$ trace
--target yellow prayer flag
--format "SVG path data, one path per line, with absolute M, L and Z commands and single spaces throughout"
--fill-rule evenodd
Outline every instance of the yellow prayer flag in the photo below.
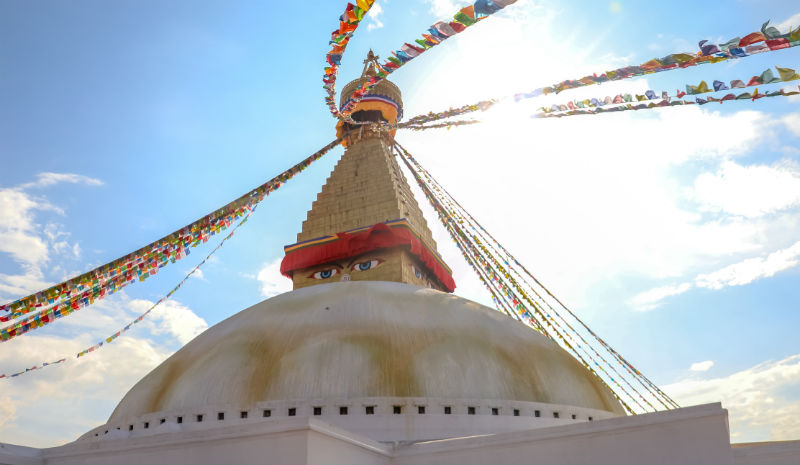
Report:
M 798 26 L 795 30 L 791 31 L 790 30 L 790 35 L 789 40 L 793 42 L 799 40 L 800 40 L 800 26 Z
M 788 81 L 800 79 L 800 75 L 793 69 L 787 68 L 781 68 L 776 66 L 776 70 L 778 71 L 781 81 Z

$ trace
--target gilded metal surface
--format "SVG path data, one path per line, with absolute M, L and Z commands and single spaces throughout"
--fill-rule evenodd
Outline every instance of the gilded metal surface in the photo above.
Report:
M 375 86 L 371 88 L 367 95 L 382 95 L 390 98 L 402 106 L 402 95 L 400 89 L 393 83 L 386 79 L 384 79 Z M 340 107 L 352 94 L 352 93 L 366 81 L 369 77 L 361 77 L 350 82 L 343 87 L 340 96 Z

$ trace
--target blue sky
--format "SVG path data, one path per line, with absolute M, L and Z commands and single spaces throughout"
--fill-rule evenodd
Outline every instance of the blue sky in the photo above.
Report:
M 397 138 L 510 250 L 636 366 L 685 405 L 717 400 L 730 410 L 733 441 L 800 438 L 800 348 L 797 343 L 800 245 L 800 99 L 784 98 L 542 121 L 528 118 L 542 103 L 628 92 L 673 90 L 701 81 L 747 79 L 774 65 L 800 69 L 800 51 L 792 49 L 564 93 L 551 99 L 501 106 L 481 115 L 483 125 L 421 133 L 399 132 Z M 194 220 L 270 178 L 334 139 L 334 121 L 325 109 L 320 79 L 329 35 L 346 3 L 329 1 L 303 11 L 292 3 L 186 1 L 78 2 L 39 5 L 18 1 L 0 4 L 0 275 L 0 300 L 10 300 L 123 255 Z M 800 25 L 800 8 L 787 1 L 706 3 L 699 9 L 694 2 L 520 2 L 401 68 L 391 79 L 403 89 L 407 116 L 519 92 L 677 52 L 695 52 L 699 39 L 722 41 L 757 30 L 764 21 Z M 197 332 L 289 286 L 276 269 L 284 245 L 293 242 L 308 209 L 341 152 L 339 148 L 268 198 L 238 234 L 146 325 L 89 358 L 0 384 L 0 434 L 6 442 L 44 446 L 68 441 L 104 420 L 130 386 Z M 117 330 L 167 291 L 214 246 L 210 244 L 146 282 L 1 348 L 0 372 L 75 353 Z M 348 47 L 340 76 L 342 84 L 357 76 L 369 47 L 383 57 L 458 8 L 449 0 L 379 1 Z M 459 295 L 486 303 L 490 301 L 424 205 L 444 257 L 454 269 Z

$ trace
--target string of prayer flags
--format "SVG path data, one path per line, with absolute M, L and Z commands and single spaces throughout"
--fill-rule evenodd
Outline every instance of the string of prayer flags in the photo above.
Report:
M 323 81 L 323 87 L 326 91 L 325 101 L 331 112 L 336 118 L 341 118 L 336 103 L 336 93 L 335 86 L 341 59 L 346 47 L 360 23 L 373 4 L 375 0 L 358 0 L 355 5 L 348 3 L 343 14 L 339 17 L 339 28 L 334 30 L 331 34 L 331 39 L 329 43 L 332 47 L 330 51 L 326 54 L 326 61 L 328 65 L 324 68 Z
M 232 237 L 238 228 L 245 224 L 257 207 L 257 202 L 247 213 L 205 258 L 199 263 L 174 287 L 165 295 L 144 312 L 135 319 L 119 330 L 96 344 L 76 354 L 75 358 L 79 358 L 93 352 L 110 343 L 128 331 L 135 325 L 142 321 L 146 316 L 162 303 L 167 300 L 179 289 L 184 285 L 186 281 L 206 263 L 223 245 L 228 240 Z M 308 166 L 308 163 L 317 160 L 334 147 L 339 144 L 340 140 L 335 140 L 319 151 L 302 161 L 286 172 L 282 173 L 279 177 L 299 166 Z M 11 374 L 6 374 L 0 373 L 0 379 L 9 379 L 39 369 L 66 361 L 65 357 L 55 362 L 45 363 Z M 290 179 L 291 175 L 285 179 Z
M 687 95 L 692 95 L 746 87 L 778 82 L 785 82 L 800 79 L 800 75 L 795 69 L 776 67 L 778 77 L 769 69 L 762 72 L 760 76 L 754 76 L 746 83 L 741 80 L 731 80 L 729 86 L 719 80 L 714 80 L 710 88 L 705 81 L 701 81 L 697 86 L 685 85 L 686 91 L 679 90 L 673 95 L 667 96 L 663 91 L 660 98 L 654 91 L 650 90 L 643 95 L 619 94 L 613 97 L 608 96 L 603 99 L 586 99 L 542 109 L 545 113 L 581 108 L 601 106 L 609 104 L 627 103 L 637 101 L 655 100 L 661 98 L 681 98 Z M 385 124 L 381 127 L 385 129 L 400 128 L 408 128 L 412 129 L 417 125 L 449 118 L 480 110 L 485 111 L 500 102 L 511 99 L 518 102 L 524 99 L 536 98 L 548 94 L 541 88 L 527 93 L 519 93 L 509 96 L 486 100 L 441 112 L 432 112 L 414 117 L 407 121 L 393 125 Z
M 555 105 L 546 112 L 544 111 L 533 115 L 534 118 L 545 118 L 584 115 L 635 110 L 643 110 L 673 106 L 692 105 L 702 105 L 714 102 L 722 103 L 726 101 L 737 101 L 748 100 L 753 101 L 767 97 L 786 97 L 796 95 L 800 95 L 800 86 L 797 88 L 788 88 L 775 90 L 764 93 L 760 93 L 756 87 L 754 93 L 744 92 L 739 94 L 729 93 L 720 98 L 711 96 L 704 98 L 696 97 L 695 101 L 678 99 L 664 98 L 657 103 L 654 102 L 633 104 L 629 103 L 609 107 L 600 106 L 589 108 L 572 108 L 567 105 Z M 551 110 L 555 107 L 559 109 L 556 111 Z
M 231 226 L 234 221 L 247 215 L 269 194 L 276 190 L 336 146 L 341 140 L 337 139 L 287 170 L 235 200 L 194 222 L 138 250 L 74 278 L 7 304 L 0 306 L 8 314 L 0 315 L 0 321 L 5 322 L 24 317 L 0 329 L 0 342 L 4 342 L 66 316 L 114 293 L 137 280 L 142 281 L 158 273 L 158 270 L 189 255 L 189 248 L 194 247 Z
M 445 111 L 439 112 L 432 112 L 414 117 L 405 122 L 397 124 L 397 128 L 406 128 L 406 127 L 422 125 L 431 122 L 449 118 L 477 111 L 486 111 L 498 102 L 498 100 L 486 100 L 475 104 L 465 105 L 456 109 L 451 108 Z
M 696 85 L 685 85 L 686 91 L 677 90 L 673 95 L 663 90 L 659 95 L 651 89 L 640 95 L 627 93 L 603 98 L 582 99 L 541 108 L 541 112 L 545 114 L 590 108 L 597 108 L 611 105 L 653 101 L 663 101 L 657 104 L 632 105 L 633 109 L 641 109 L 668 106 L 663 100 L 667 100 L 670 105 L 679 105 L 692 104 L 692 102 L 674 103 L 669 101 L 675 98 L 680 99 L 687 95 L 694 95 L 772 83 L 793 81 L 800 79 L 800 75 L 795 69 L 776 66 L 777 76 L 769 68 L 758 76 L 754 76 L 746 83 L 742 80 L 732 80 L 727 83 L 715 79 L 709 87 L 705 80 Z M 485 111 L 498 103 L 512 98 L 516 101 L 545 95 L 539 90 L 534 92 L 487 100 L 440 112 L 431 112 L 413 117 L 407 121 L 393 125 L 384 124 L 381 128 L 393 128 L 419 130 L 475 124 L 480 121 L 469 120 L 469 122 L 441 123 L 434 125 L 426 124 L 481 110 Z M 721 99 L 711 99 L 711 101 L 752 98 L 752 95 L 739 94 L 726 96 Z M 756 95 L 756 99 L 762 96 L 778 96 L 774 91 Z M 794 95 L 794 90 L 783 90 L 784 95 Z M 708 99 L 700 99 L 695 102 L 701 104 L 708 103 Z M 597 112 L 612 111 L 621 111 L 608 108 Z
M 403 126 L 403 129 L 409 129 L 413 131 L 419 131 L 431 129 L 441 128 L 445 128 L 449 130 L 452 127 L 462 126 L 476 124 L 481 122 L 477 120 L 459 120 L 457 121 L 451 121 L 440 123 L 429 124 L 407 125 Z
M 368 78 L 344 103 L 339 110 L 335 107 L 335 70 L 331 71 L 334 75 L 333 79 L 328 78 L 324 79 L 324 86 L 327 92 L 326 101 L 333 115 L 354 125 L 363 124 L 373 124 L 369 122 L 355 122 L 350 116 L 361 99 L 376 85 L 390 74 L 431 48 L 456 35 L 489 16 L 516 2 L 516 0 L 477 0 L 473 4 L 463 8 L 456 13 L 451 21 L 438 21 L 431 26 L 426 33 L 422 33 L 422 38 L 414 41 L 416 45 L 409 43 L 404 43 L 399 50 L 394 51 L 384 63 L 377 66 L 376 75 Z
M 661 58 L 654 58 L 640 65 L 624 67 L 598 74 L 594 73 L 578 79 L 565 80 L 547 87 L 540 88 L 526 94 L 517 94 L 523 98 L 554 93 L 559 93 L 565 90 L 596 84 L 641 76 L 643 75 L 711 63 L 717 63 L 731 59 L 738 59 L 757 54 L 779 50 L 800 45 L 800 26 L 793 30 L 791 28 L 785 33 L 781 33 L 775 27 L 769 26 L 767 20 L 761 31 L 748 34 L 742 38 L 737 37 L 721 44 L 710 44 L 705 40 L 699 42 L 700 51 L 695 53 L 674 53 Z
M 653 59 L 639 66 L 630 66 L 573 80 L 569 80 L 547 87 L 539 88 L 529 92 L 515 94 L 510 97 L 488 100 L 460 107 L 456 113 L 452 110 L 418 116 L 405 123 L 396 124 L 396 128 L 413 127 L 419 123 L 435 121 L 481 109 L 485 109 L 500 101 L 511 98 L 517 101 L 560 92 L 564 90 L 605 82 L 641 76 L 646 74 L 745 57 L 757 53 L 767 52 L 800 45 L 800 27 L 782 35 L 773 27 L 761 26 L 765 31 L 769 31 L 769 36 L 763 32 L 750 34 L 743 39 L 737 37 L 723 44 L 708 44 L 706 40 L 699 43 L 700 53 L 679 53 L 668 55 L 660 59 Z M 467 26 L 457 22 L 461 27 L 454 27 L 453 22 L 447 23 L 441 21 L 434 24 L 429 30 L 433 34 L 415 42 L 421 47 L 407 44 L 379 70 L 378 75 L 369 79 L 361 88 L 357 89 L 353 96 L 342 108 L 352 110 L 369 89 L 393 71 L 431 47 L 436 45 L 447 38 L 464 30 Z M 682 98 L 681 93 L 690 95 L 723 90 L 780 81 L 786 81 L 800 78 L 794 69 L 776 67 L 778 78 L 769 69 L 761 75 L 750 79 L 747 84 L 740 80 L 731 81 L 728 87 L 723 81 L 714 81 L 710 88 L 707 83 L 702 82 L 696 86 L 687 86 L 686 92 L 678 91 L 675 96 Z M 637 96 L 637 101 L 652 100 L 657 96 Z M 334 104 L 335 91 L 330 93 L 330 102 Z M 764 47 L 754 48 L 756 43 L 764 42 Z M 494 2 L 502 7 L 512 3 Z M 385 124 L 381 129 L 392 129 L 391 125 Z M 578 103 L 574 101 L 573 106 L 579 107 Z M 353 124 L 372 124 L 353 122 Z M 606 103 L 604 98 L 601 102 Z
M 9 379 L 15 377 L 37 370 L 50 366 L 62 363 L 66 361 L 66 358 L 63 358 L 53 362 L 44 362 L 39 365 L 35 365 L 19 372 L 8 374 L 0 373 L 0 379 Z
M 611 347 L 551 293 L 490 234 L 399 144 L 395 144 L 396 151 L 418 184 L 464 258 L 490 293 L 497 309 L 524 323 L 560 345 L 569 352 L 614 393 L 624 407 L 630 412 L 677 408 L 677 404 Z
M 776 67 L 779 71 L 779 77 L 775 76 L 771 69 L 767 69 L 758 76 L 753 76 L 746 84 L 741 80 L 732 80 L 729 87 L 722 81 L 714 80 L 711 88 L 704 80 L 697 85 L 685 85 L 686 91 L 677 90 L 675 94 L 670 95 L 665 90 L 658 94 L 651 90 L 646 91 L 644 95 L 619 94 L 613 97 L 607 96 L 602 99 L 595 98 L 569 102 L 565 105 L 555 104 L 549 107 L 542 107 L 541 111 L 545 113 L 572 110 L 579 108 L 601 107 L 606 105 L 646 101 L 651 100 L 669 100 L 673 98 L 682 98 L 687 95 L 696 95 L 727 90 L 731 88 L 743 88 L 800 79 L 799 75 L 793 69 Z
M 255 210 L 255 205 L 242 219 L 199 264 L 194 267 L 176 286 L 144 312 L 135 319 L 115 333 L 92 346 L 76 354 L 76 358 L 79 358 L 95 351 L 107 344 L 112 342 L 140 322 L 152 311 L 162 303 L 167 300 L 196 272 L 220 249 L 225 242 L 233 236 L 235 231 L 245 223 L 249 217 Z M 43 363 L 39 366 L 35 366 L 9 375 L 4 374 L 0 374 L 0 379 L 16 377 L 23 374 L 52 365 L 66 361 L 66 358 L 63 358 L 53 363 Z

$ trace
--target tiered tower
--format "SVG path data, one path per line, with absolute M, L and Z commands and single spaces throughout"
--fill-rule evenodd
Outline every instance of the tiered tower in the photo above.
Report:
M 355 125 L 340 123 L 337 128 L 346 150 L 315 200 L 295 244 L 284 247 L 287 254 L 281 271 L 293 279 L 295 289 L 328 282 L 356 280 L 403 282 L 451 292 L 454 287 L 450 271 L 439 255 L 429 228 L 392 151 L 394 131 L 378 131 L 370 125 Z M 357 105 L 352 115 L 355 121 L 394 124 L 402 114 L 401 92 L 397 86 L 384 79 Z M 370 51 L 361 77 L 347 84 L 342 91 L 341 105 L 346 104 L 346 97 L 375 73 L 374 62 L 378 60 Z

